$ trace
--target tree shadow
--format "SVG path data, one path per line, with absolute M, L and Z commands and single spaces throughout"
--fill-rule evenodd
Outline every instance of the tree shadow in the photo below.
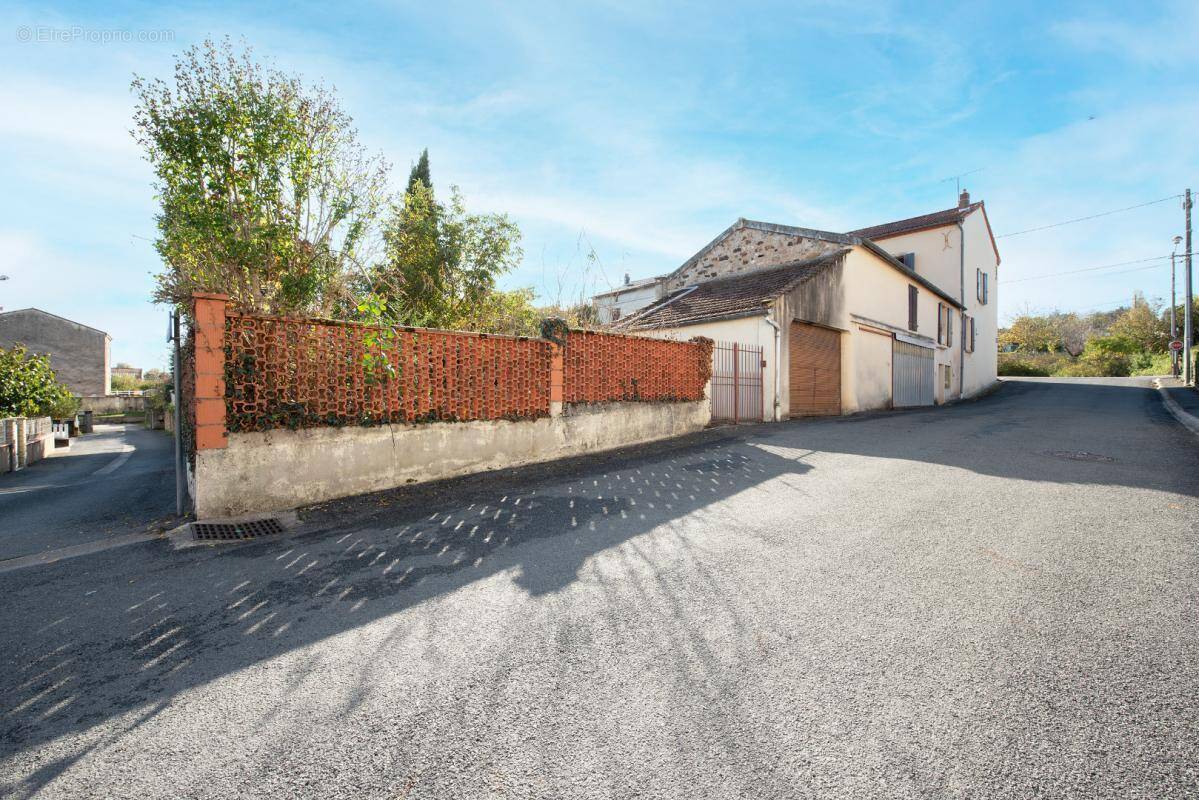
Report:
M 0 612 L 1 636 L 12 666 L 0 680 L 6 710 L 0 718 L 0 757 L 9 762 L 62 737 L 100 727 L 112 739 L 187 690 L 453 593 L 476 582 L 507 576 L 531 598 L 548 598 L 577 582 L 584 571 L 597 597 L 596 624 L 621 625 L 615 611 L 632 600 L 660 610 L 653 635 L 660 643 L 661 667 L 715 700 L 731 663 L 786 644 L 786 624 L 745 619 L 744 599 L 708 567 L 687 527 L 716 521 L 715 507 L 741 493 L 762 492 L 762 502 L 797 502 L 762 489 L 769 483 L 801 490 L 814 453 L 840 454 L 934 463 L 987 475 L 1031 481 L 1124 485 L 1195 493 L 1195 482 L 1177 478 L 1180 468 L 1199 475 L 1199 449 L 1182 446 L 1168 463 L 1139 443 L 1146 431 L 1126 429 L 1131 412 L 1171 437 L 1178 428 L 1147 386 L 1011 382 L 997 395 L 956 407 L 843 419 L 826 419 L 714 431 L 675 442 L 382 493 L 313 507 L 303 513 L 310 532 L 231 547 L 171 551 L 161 544 L 139 545 L 84 557 L 57 566 L 0 575 L 7 602 Z M 1 785 L 3 793 L 28 797 L 88 753 L 88 745 Z M 710 587 L 708 608 L 688 607 L 677 582 L 683 573 Z M 291 678 L 290 690 L 303 702 L 307 674 L 320 670 L 327 653 L 313 651 Z M 376 643 L 380 664 L 392 668 L 386 652 L 414 633 L 410 624 L 398 624 Z M 342 712 L 349 716 L 370 695 L 372 666 L 364 666 Z M 707 637 L 713 617 L 734 634 L 715 645 Z M 610 553 L 609 571 L 588 569 L 588 561 L 598 553 Z M 670 563 L 662 562 L 661 540 L 670 544 Z M 754 537 L 755 530 L 736 529 L 738 537 Z M 257 720 L 265 727 L 280 708 Z M 726 742 L 729 752 L 746 743 Z
M 0 610 L 4 640 L 15 667 L 0 680 L 6 710 L 0 718 L 0 759 L 27 752 L 57 738 L 108 722 L 120 727 L 122 714 L 167 702 L 182 691 L 452 592 L 474 582 L 506 573 L 533 598 L 553 594 L 574 582 L 588 558 L 782 475 L 800 476 L 812 468 L 798 460 L 746 450 L 736 437 L 717 432 L 676 442 L 341 501 L 307 510 L 308 524 L 319 530 L 221 549 L 168 550 L 163 543 L 137 545 L 78 558 L 49 568 L 0 574 L 6 597 L 22 598 Z M 62 758 L 52 767 L 3 786 L 4 792 L 27 797 L 76 761 Z

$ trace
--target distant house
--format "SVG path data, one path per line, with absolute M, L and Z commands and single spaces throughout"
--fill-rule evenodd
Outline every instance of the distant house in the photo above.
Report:
M 889 407 L 931 405 L 978 393 L 996 380 L 995 274 L 999 260 L 982 205 L 963 194 L 956 208 L 845 234 L 746 220 L 737 221 L 673 272 L 654 282 L 661 298 L 618 320 L 614 327 L 631 332 L 672 338 L 709 337 L 720 343 L 738 343 L 762 363 L 733 356 L 739 368 L 724 376 L 718 360 L 712 386 L 715 393 L 724 385 L 758 381 L 756 391 L 731 390 L 742 400 L 761 405 L 761 412 L 739 416 L 771 420 L 798 416 L 848 413 Z
M 609 291 L 596 294 L 593 298 L 593 305 L 597 314 L 597 318 L 601 324 L 612 324 L 653 303 L 662 297 L 662 276 L 632 281 L 626 273 L 623 285 Z
M 33 353 L 49 356 L 51 366 L 59 380 L 78 396 L 109 395 L 111 386 L 110 349 L 111 337 L 105 332 L 35 308 L 28 308 L 0 313 L 0 347 L 10 348 L 20 343 Z
M 111 377 L 128 377 L 140 381 L 143 377 L 143 369 L 122 365 L 118 365 L 110 369 Z

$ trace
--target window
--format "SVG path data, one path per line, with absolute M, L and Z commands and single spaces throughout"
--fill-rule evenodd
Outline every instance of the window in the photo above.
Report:
M 945 332 L 945 307 L 943 303 L 938 303 L 938 316 L 937 339 L 937 344 L 944 344 Z
M 978 302 L 984 305 L 988 303 L 989 287 L 989 274 L 980 269 L 976 270 L 976 294 Z
M 908 305 L 908 329 L 915 332 L 918 328 L 917 308 L 918 296 L 918 289 L 914 286 L 909 286 Z
M 618 307 L 614 307 L 611 312 L 611 321 L 614 322 L 621 318 L 621 309 Z
M 943 369 L 944 387 L 945 390 L 950 390 L 952 387 L 952 370 L 951 365 L 945 364 L 947 365 L 942 365 Z
M 906 266 L 910 270 L 915 271 L 915 253 L 903 253 L 905 254 L 896 255 L 895 258 Z
M 969 353 L 973 353 L 975 348 L 975 322 L 974 318 L 967 315 L 962 315 L 963 331 L 963 341 L 965 351 Z

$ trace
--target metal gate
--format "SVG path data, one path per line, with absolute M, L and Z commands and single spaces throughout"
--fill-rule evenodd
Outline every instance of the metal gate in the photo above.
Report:
M 724 342 L 716 342 L 713 351 L 713 367 L 711 385 L 712 419 L 716 421 L 746 422 L 751 421 L 757 422 L 763 420 L 763 346 Z
M 935 388 L 935 370 L 933 349 L 896 339 L 894 343 L 893 372 L 893 398 L 895 407 L 927 406 L 934 404 Z

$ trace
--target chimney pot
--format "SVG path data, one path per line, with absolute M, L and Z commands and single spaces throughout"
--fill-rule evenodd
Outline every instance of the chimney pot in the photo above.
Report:
M 626 286 L 630 284 L 630 277 L 628 273 L 624 273 L 624 283 Z
M 970 196 L 968 190 L 962 190 L 960 194 L 959 201 L 959 208 L 965 208 L 970 205 Z

